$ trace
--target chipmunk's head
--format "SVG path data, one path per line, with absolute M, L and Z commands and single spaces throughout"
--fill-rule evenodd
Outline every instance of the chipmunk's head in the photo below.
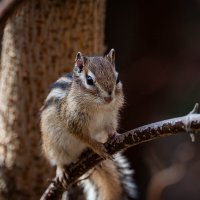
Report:
M 74 73 L 73 75 L 75 83 L 78 87 L 78 89 L 79 89 L 85 93 L 85 97 L 90 101 L 94 102 L 98 104 L 109 104 L 122 95 L 122 84 L 120 80 L 119 81 L 119 76 L 115 68 L 115 53 L 114 49 L 110 49 L 112 50 L 104 57 L 91 57 L 83 56 L 79 51 L 77 54 L 75 61 Z

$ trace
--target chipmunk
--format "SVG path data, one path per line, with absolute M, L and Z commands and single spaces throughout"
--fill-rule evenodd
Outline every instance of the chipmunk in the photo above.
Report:
M 78 52 L 75 59 L 75 65 L 72 73 L 66 74 L 60 78 L 52 85 L 51 90 L 47 97 L 41 110 L 41 120 L 42 146 L 44 154 L 50 163 L 57 166 L 56 174 L 60 181 L 64 183 L 65 177 L 69 177 L 64 171 L 64 167 L 77 160 L 83 151 L 85 151 L 88 147 L 105 159 L 86 180 L 82 180 L 81 182 L 88 200 L 120 200 L 135 196 L 135 186 L 132 179 L 133 172 L 130 168 L 128 163 L 125 158 L 119 153 L 114 156 L 113 161 L 106 150 L 104 144 L 110 137 L 114 137 L 117 131 L 119 112 L 123 105 L 124 99 L 122 84 L 119 78 L 118 73 L 115 68 L 115 51 L 113 49 L 104 57 L 94 57 L 84 56 L 82 53 Z

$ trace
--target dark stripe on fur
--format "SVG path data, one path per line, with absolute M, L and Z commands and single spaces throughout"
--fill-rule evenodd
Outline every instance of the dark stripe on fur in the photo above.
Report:
M 120 165 L 120 161 L 119 163 L 116 157 L 114 160 L 114 161 L 117 168 L 117 170 L 119 173 L 119 177 L 122 190 L 122 199 L 125 200 L 132 199 L 136 199 L 137 195 L 137 191 L 136 188 L 135 183 L 131 174 L 127 174 L 126 175 L 125 170 L 130 170 L 130 165 L 129 167 L 125 167 Z M 127 160 L 123 155 L 118 155 L 121 157 L 129 164 Z M 133 187 L 130 187 L 126 184 L 128 183 L 132 183 Z
M 63 90 L 67 90 L 65 89 L 70 85 L 71 85 L 71 83 L 69 84 L 68 82 L 60 81 L 62 82 L 56 81 L 58 82 L 53 83 L 50 88 L 52 90 L 56 88 L 59 88 Z
M 57 97 L 53 97 L 51 98 L 45 102 L 42 108 L 41 107 L 41 112 L 45 110 L 47 108 L 52 105 L 54 105 L 58 103 L 60 99 L 56 98 Z
M 61 77 L 64 77 L 68 79 L 68 81 L 63 81 L 65 80 L 60 81 L 59 79 L 50 86 L 50 90 L 52 90 L 56 88 L 59 88 L 65 90 L 71 86 L 72 80 L 72 73 L 66 73 Z
M 67 78 L 72 79 L 73 74 L 71 73 L 65 73 L 65 75 L 64 73 L 62 77 L 66 77 Z

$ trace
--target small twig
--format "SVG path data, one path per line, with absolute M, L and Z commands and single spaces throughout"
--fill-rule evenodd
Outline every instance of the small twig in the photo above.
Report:
M 200 114 L 196 114 L 197 112 L 198 105 L 196 104 L 192 112 L 185 116 L 166 120 L 154 123 L 134 129 L 117 136 L 117 137 L 106 143 L 105 146 L 107 150 L 110 154 L 114 154 L 120 151 L 139 144 L 155 139 L 162 137 L 176 134 L 182 132 L 191 133 L 195 133 L 200 130 Z M 69 175 L 69 179 L 67 180 L 68 188 L 80 177 L 96 165 L 102 161 L 102 158 L 90 150 L 89 150 L 81 156 L 77 163 L 69 165 L 66 169 Z M 55 181 L 54 183 L 51 183 L 41 198 L 41 200 L 56 200 L 60 193 L 63 193 L 65 189 L 64 189 L 59 181 Z
M 4 0 L 0 2 L 0 24 L 4 24 L 7 20 L 14 12 L 18 6 L 22 4 L 25 0 Z
M 193 109 L 189 114 L 197 114 L 199 109 L 199 103 L 196 103 Z
M 189 134 L 192 142 L 195 142 L 195 132 L 192 132 L 192 130 L 190 130 L 191 125 L 188 123 L 187 131 Z M 198 113 L 199 105 L 200 104 L 196 103 L 193 109 L 189 114 L 197 114 Z

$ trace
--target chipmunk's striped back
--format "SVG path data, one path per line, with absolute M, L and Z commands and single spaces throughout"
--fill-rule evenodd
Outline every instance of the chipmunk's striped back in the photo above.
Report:
M 46 99 L 42 108 L 41 109 L 42 111 L 48 107 L 52 105 L 59 104 L 60 100 L 62 100 L 67 94 L 68 96 L 69 91 L 71 87 L 72 81 L 72 73 L 66 73 L 50 86 L 50 91 Z

